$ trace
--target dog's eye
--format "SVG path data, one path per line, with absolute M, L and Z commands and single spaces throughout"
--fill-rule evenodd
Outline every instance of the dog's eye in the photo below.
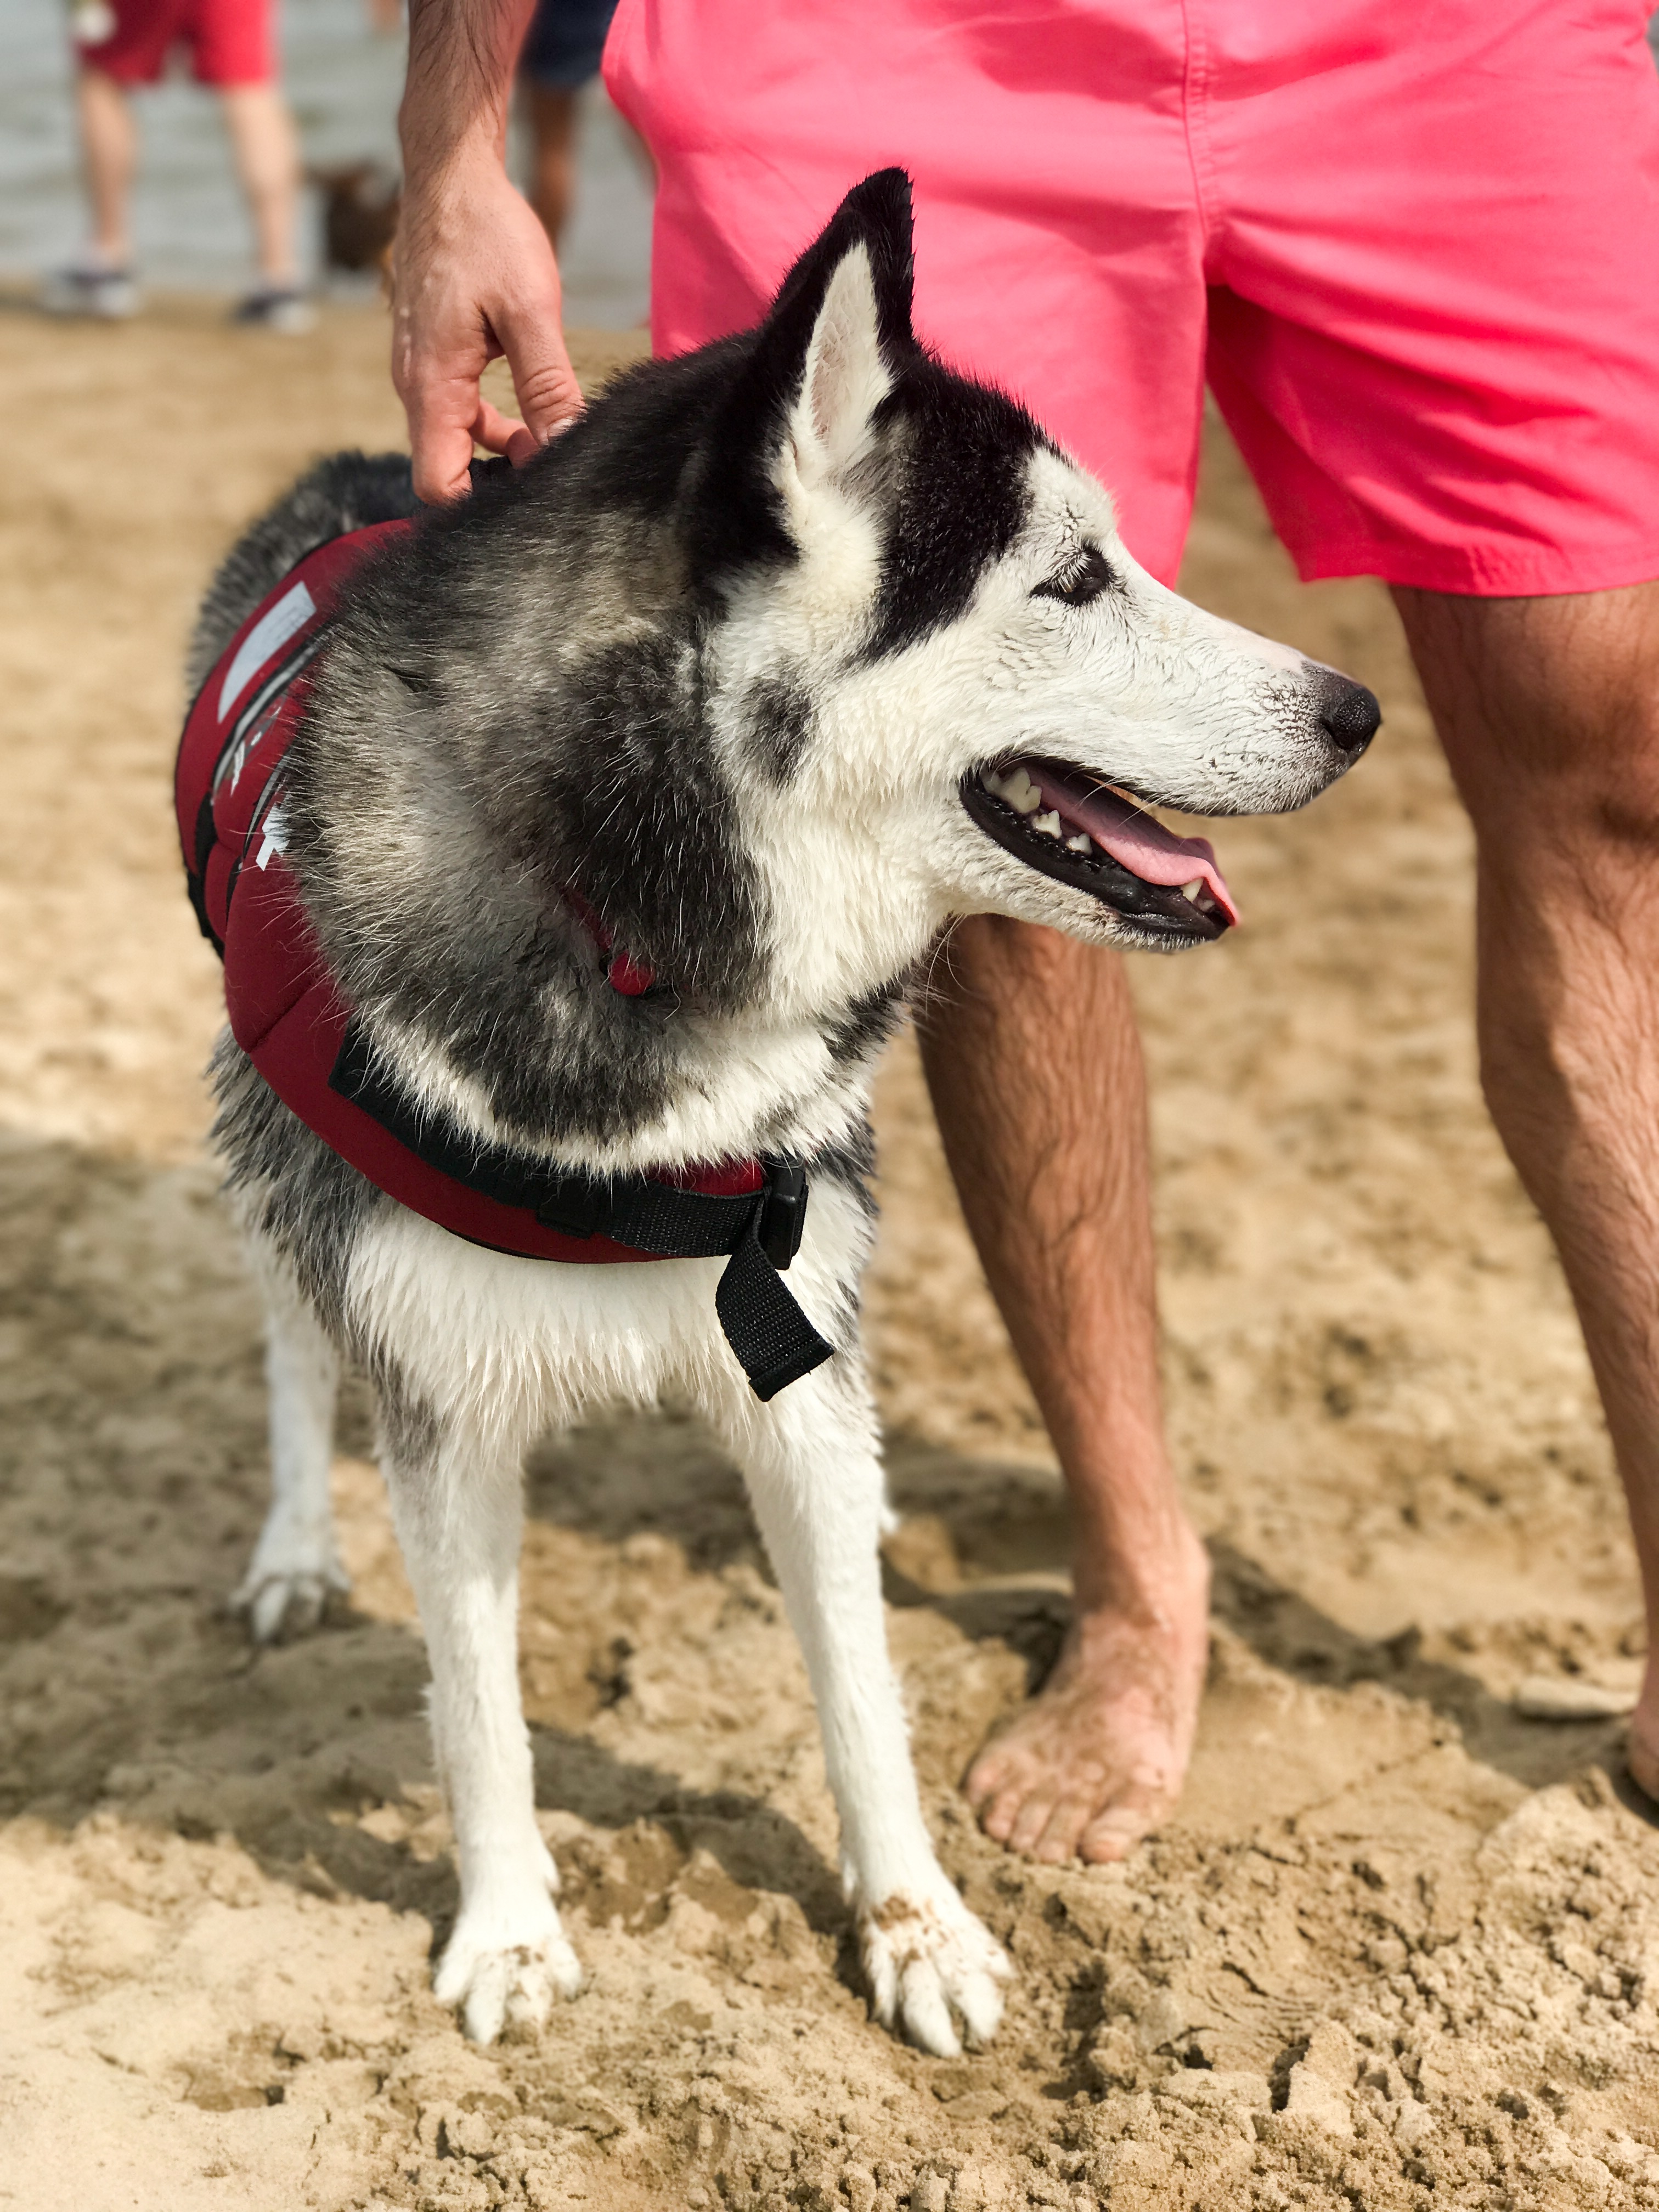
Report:
M 1065 569 L 1034 589 L 1033 596 L 1053 598 L 1072 606 L 1087 605 L 1115 584 L 1115 574 L 1098 546 L 1090 542 L 1081 548 L 1077 556 Z

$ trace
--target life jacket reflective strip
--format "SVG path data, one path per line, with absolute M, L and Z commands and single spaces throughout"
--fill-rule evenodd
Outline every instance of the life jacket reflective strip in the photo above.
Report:
M 398 520 L 345 534 L 310 553 L 248 614 L 210 672 L 186 717 L 175 771 L 175 809 L 192 904 L 222 959 L 231 1031 L 266 1083 L 315 1134 L 388 1196 L 453 1234 L 501 1252 L 568 1264 L 633 1263 L 672 1256 L 730 1255 L 715 1298 L 721 1322 L 758 1395 L 769 1397 L 832 1355 L 777 1276 L 799 1247 L 806 1186 L 799 1162 L 750 1158 L 605 1181 L 569 1173 L 532 1156 L 490 1146 L 410 1101 L 376 1063 L 325 959 L 284 855 L 283 768 L 343 590 L 362 563 L 415 526 Z M 651 971 L 614 951 L 607 971 L 612 989 L 635 997 L 652 987 Z M 612 946 L 597 917 L 573 891 L 571 905 L 605 951 Z

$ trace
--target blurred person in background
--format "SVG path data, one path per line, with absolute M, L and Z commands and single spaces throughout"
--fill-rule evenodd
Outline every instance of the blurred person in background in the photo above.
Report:
M 597 76 L 617 0 L 538 0 L 520 55 L 518 71 L 532 141 L 528 197 L 552 244 L 557 247 L 573 195 L 578 94 Z
M 537 0 L 519 58 L 518 76 L 532 142 L 528 198 L 556 249 L 571 209 L 574 191 L 580 93 L 599 76 L 604 49 L 618 0 Z M 650 152 L 627 119 L 619 117 L 624 136 L 645 177 L 654 185 L 655 168 Z
M 133 314 L 139 302 L 131 254 L 131 202 L 137 156 L 137 128 L 130 96 L 133 88 L 159 82 L 175 50 L 187 52 L 194 80 L 219 94 L 239 178 L 253 221 L 259 282 L 232 312 L 235 323 L 295 335 L 310 327 L 313 316 L 299 280 L 296 234 L 301 173 L 295 128 L 276 79 L 272 0 L 81 0 L 71 18 L 76 63 L 76 103 L 92 222 L 92 239 L 75 262 L 47 278 L 42 302 L 51 312 L 113 319 Z

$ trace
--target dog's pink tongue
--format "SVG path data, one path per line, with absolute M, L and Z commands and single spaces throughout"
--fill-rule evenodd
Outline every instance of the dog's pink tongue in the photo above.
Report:
M 1105 788 L 1036 762 L 1025 763 L 1030 777 L 1041 785 L 1045 805 L 1060 811 L 1063 821 L 1079 825 L 1112 857 L 1144 881 L 1160 886 L 1178 886 L 1200 879 L 1231 924 L 1237 924 L 1239 915 L 1206 839 L 1176 837 L 1153 817 Z

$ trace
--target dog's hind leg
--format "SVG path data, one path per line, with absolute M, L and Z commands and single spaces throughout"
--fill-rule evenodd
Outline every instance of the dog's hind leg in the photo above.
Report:
M 843 1881 L 857 1913 L 860 1946 L 878 2017 L 935 2055 L 955 2056 L 960 2049 L 955 2018 L 975 2044 L 988 2041 L 1000 2020 L 1008 1961 L 938 1863 L 921 1814 L 900 1693 L 887 1654 L 878 1549 L 885 1501 L 874 1416 L 853 1348 L 763 1405 L 750 1399 L 707 1407 L 743 1467 L 758 1522 L 809 1670 L 822 1728 L 829 1778 L 841 1818 Z
M 232 1603 L 246 1615 L 253 1641 L 263 1644 L 308 1632 L 319 1624 L 330 1594 L 349 1593 L 349 1583 L 335 1547 L 329 1488 L 339 1360 L 334 1346 L 287 1271 L 264 1254 L 259 1269 L 264 1292 L 266 1322 L 265 1365 L 273 1498 L 252 1561 Z
M 394 1522 L 424 1628 L 433 1680 L 430 1710 L 435 1758 L 453 1820 L 461 1888 L 461 1912 L 434 1978 L 440 2001 L 460 2005 L 467 2033 L 490 2042 L 506 2024 L 540 2025 L 556 1993 L 574 1995 L 582 1977 L 554 1905 L 557 1874 L 535 1823 L 532 1754 L 520 1703 L 517 1668 L 518 1565 L 522 1515 L 520 1460 L 527 1433 L 478 1433 L 458 1425 L 444 1426 L 391 1403 L 383 1391 L 386 1474 Z

